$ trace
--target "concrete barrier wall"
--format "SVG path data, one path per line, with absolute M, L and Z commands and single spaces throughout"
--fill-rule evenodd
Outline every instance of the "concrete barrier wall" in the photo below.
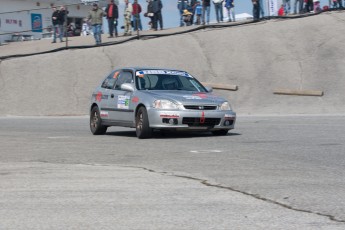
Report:
M 15 115 L 23 116 L 30 115 L 81 115 L 88 114 L 89 99 L 92 91 L 111 69 L 124 66 L 150 66 L 183 69 L 198 77 L 199 81 L 239 85 L 239 91 L 214 90 L 216 94 L 222 95 L 230 100 L 234 110 L 240 114 L 345 114 L 345 108 L 345 49 L 344 26 L 345 14 L 335 12 L 311 17 L 284 21 L 272 20 L 244 26 L 228 28 L 198 31 L 192 33 L 147 40 L 134 41 L 119 45 L 80 50 L 70 50 L 57 53 L 7 60 L 0 63 L 0 116 Z M 324 92 L 323 97 L 277 95 L 272 93 L 278 88 L 297 90 L 320 90 Z

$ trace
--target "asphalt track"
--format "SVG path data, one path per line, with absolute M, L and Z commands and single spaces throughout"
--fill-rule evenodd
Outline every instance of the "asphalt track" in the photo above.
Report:
M 237 128 L 224 137 L 215 137 L 206 133 L 156 133 L 152 139 L 138 140 L 133 129 L 113 128 L 104 136 L 94 136 L 88 131 L 88 117 L 0 118 L 0 142 L 1 148 L 0 163 L 0 229 L 7 229 L 345 229 L 344 161 L 345 145 L 345 117 L 341 116 L 252 116 L 239 118 Z
M 0 229 L 345 229 L 344 157 L 345 95 L 344 28 L 345 14 L 341 12 L 331 12 L 311 17 L 289 20 L 273 20 L 234 27 L 206 29 L 184 34 L 128 42 L 112 46 L 68 50 L 20 58 L 0 60 Z M 239 91 L 215 91 L 230 100 L 234 109 L 239 115 L 235 129 L 223 138 L 207 134 L 169 133 L 163 134 L 157 133 L 150 140 L 138 140 L 133 130 L 113 127 L 106 136 L 92 136 L 88 129 L 88 105 L 91 91 L 112 68 L 139 65 L 174 68 L 187 70 L 202 81 L 238 85 Z M 51 49 L 52 45 L 48 40 L 20 44 L 13 49 L 13 44 L 0 47 L 1 56 L 19 53 L 32 53 Z M 321 97 L 289 96 L 272 94 L 277 87 L 295 90 L 322 90 L 325 94 Z M 87 45 L 94 41 L 89 38 L 72 38 L 71 44 Z M 63 45 L 55 43 L 54 48 Z

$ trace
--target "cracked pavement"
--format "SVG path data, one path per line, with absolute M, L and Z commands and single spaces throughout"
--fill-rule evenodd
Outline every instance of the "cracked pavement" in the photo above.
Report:
M 344 225 L 305 211 L 291 209 L 235 191 L 212 185 L 200 179 L 193 178 L 165 173 L 158 173 L 153 170 L 131 167 L 124 167 L 113 165 L 98 165 L 35 163 L 23 162 L 15 165 L 1 163 L 0 184 L 1 193 L 0 224 L 1 229 L 125 229 L 227 229 L 231 228 L 256 229 L 342 229 Z
M 2 147 L 0 158 L 0 227 L 6 229 L 154 229 L 227 229 L 231 228 L 250 229 L 344 229 L 344 149 L 345 137 L 343 133 L 345 116 L 295 116 L 277 117 L 255 116 L 250 117 L 239 117 L 237 128 L 226 137 L 214 137 L 208 134 L 167 133 L 163 136 L 157 132 L 152 139 L 142 141 L 136 138 L 134 130 L 123 128 L 111 128 L 106 136 L 92 136 L 88 131 L 88 117 L 24 117 L 0 118 L 0 143 Z
M 296 20 L 273 20 L 230 28 L 207 29 L 179 35 L 122 42 L 124 38 L 105 41 L 119 44 L 81 50 L 77 49 L 19 58 L 10 58 L 0 61 L 0 116 L 0 138 L 0 229 L 204 229 L 345 229 L 345 222 L 345 133 L 344 79 L 343 50 L 344 15 L 334 12 Z M 134 130 L 123 128 L 110 128 L 105 136 L 92 136 L 88 129 L 88 117 L 50 117 L 56 115 L 86 115 L 92 89 L 116 66 L 149 65 L 185 69 L 202 81 L 237 84 L 240 90 L 234 92 L 216 91 L 229 99 L 238 115 L 236 127 L 228 136 L 220 137 L 197 133 L 156 133 L 150 140 L 137 140 Z M 49 39 L 1 46 L 1 55 L 38 52 L 59 48 L 62 44 L 51 46 Z M 325 91 L 324 97 L 289 97 L 272 95 L 272 89 L 283 86 L 287 88 L 318 89 Z M 93 43 L 93 37 L 71 39 L 71 45 L 88 45 Z M 173 32 L 183 32 L 186 28 L 159 31 L 163 35 Z M 315 114 L 311 115 L 283 115 L 278 114 Z M 43 116 L 39 117 L 15 117 L 11 116 Z

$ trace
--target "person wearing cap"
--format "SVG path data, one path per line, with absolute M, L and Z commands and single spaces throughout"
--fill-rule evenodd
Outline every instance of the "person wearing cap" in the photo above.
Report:
M 118 13 L 118 4 L 117 6 L 114 2 L 114 0 L 110 0 L 109 3 L 106 8 L 105 11 L 107 15 L 108 24 L 109 28 L 109 38 L 112 38 L 114 33 L 114 28 L 115 30 L 115 37 L 119 36 L 118 35 L 117 27 Z
M 190 26 L 191 24 L 191 19 L 193 14 L 189 11 L 186 9 L 184 10 L 183 11 L 183 19 L 186 24 L 186 26 Z
M 90 10 L 87 18 L 91 23 L 95 40 L 96 41 L 96 45 L 100 45 L 101 43 L 101 37 L 102 21 L 102 17 L 107 15 L 103 10 L 99 8 L 97 3 L 93 3 L 93 7 L 91 11 Z
M 183 12 L 186 8 L 187 9 L 188 0 L 178 0 L 177 3 L 177 7 L 179 11 L 180 15 L 180 27 L 184 26 L 183 16 Z

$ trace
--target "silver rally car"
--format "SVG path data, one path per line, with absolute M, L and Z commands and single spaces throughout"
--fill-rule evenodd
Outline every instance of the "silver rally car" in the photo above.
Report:
M 168 69 L 146 68 L 125 68 L 112 71 L 94 91 L 91 98 L 90 115 L 90 126 L 91 132 L 95 135 L 105 134 L 109 126 L 119 126 L 136 128 L 136 134 L 138 138 L 151 138 L 153 130 L 174 130 L 209 131 L 216 135 L 226 135 L 230 129 L 234 128 L 236 117 L 236 113 L 232 111 L 231 107 L 228 101 L 212 93 L 212 88 L 206 88 L 195 78 L 185 71 Z

